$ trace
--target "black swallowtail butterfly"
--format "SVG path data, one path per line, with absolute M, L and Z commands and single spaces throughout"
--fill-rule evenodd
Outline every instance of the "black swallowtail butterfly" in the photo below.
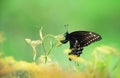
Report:
M 64 44 L 67 43 L 69 40 L 70 45 L 70 49 L 73 50 L 67 55 L 75 55 L 79 57 L 82 52 L 82 51 L 84 47 L 89 45 L 94 42 L 101 40 L 103 38 L 98 34 L 93 32 L 87 31 L 77 31 L 70 33 L 66 32 L 64 38 L 65 36 L 65 40 L 63 40 L 60 42 Z M 71 60 L 70 57 L 69 60 Z

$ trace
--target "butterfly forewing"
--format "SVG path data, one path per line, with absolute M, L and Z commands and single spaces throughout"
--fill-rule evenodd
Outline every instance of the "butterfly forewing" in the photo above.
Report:
M 77 40 L 80 46 L 80 47 L 84 47 L 92 43 L 101 39 L 101 36 L 93 32 L 85 31 L 76 31 L 74 32 L 73 32 L 69 34 L 70 48 L 73 48 L 76 40 Z

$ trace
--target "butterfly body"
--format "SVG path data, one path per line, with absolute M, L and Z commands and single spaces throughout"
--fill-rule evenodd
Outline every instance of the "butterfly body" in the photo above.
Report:
M 67 43 L 69 40 L 71 52 L 70 51 L 69 55 L 75 55 L 79 57 L 82 52 L 82 51 L 84 47 L 89 45 L 94 42 L 98 41 L 102 39 L 100 35 L 96 33 L 88 31 L 77 31 L 70 33 L 66 32 L 64 37 L 66 38 L 60 42 L 64 44 Z

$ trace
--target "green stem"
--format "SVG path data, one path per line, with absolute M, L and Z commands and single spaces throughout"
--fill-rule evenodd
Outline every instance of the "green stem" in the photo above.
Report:
M 45 54 L 46 54 L 46 51 L 45 46 L 43 40 L 42 42 L 42 46 Z
M 50 35 L 46 35 L 45 34 L 44 39 L 48 37 L 54 38 L 55 39 L 54 35 L 52 35 L 48 34 Z
M 35 63 L 36 57 L 36 51 L 35 47 L 31 47 L 33 48 L 33 60 Z
M 43 42 L 42 40 L 42 45 L 45 55 L 45 64 L 47 61 L 47 55 L 44 43 Z
M 51 47 L 48 52 L 47 55 L 49 55 L 54 46 L 51 41 L 50 45 L 51 43 Z

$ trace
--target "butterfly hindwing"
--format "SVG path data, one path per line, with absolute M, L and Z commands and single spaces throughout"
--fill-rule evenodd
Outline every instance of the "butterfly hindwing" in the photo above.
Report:
M 82 54 L 83 46 L 82 48 L 77 40 L 76 39 L 74 44 L 72 43 L 71 42 L 73 41 L 70 41 L 70 48 L 72 51 L 68 54 L 70 55 L 71 54 L 75 55 L 80 56 L 81 52 Z

